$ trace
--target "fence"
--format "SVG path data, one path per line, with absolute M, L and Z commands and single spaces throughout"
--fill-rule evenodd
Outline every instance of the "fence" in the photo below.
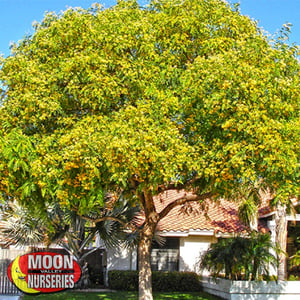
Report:
M 17 288 L 9 279 L 7 273 L 7 269 L 12 260 L 13 260 L 19 255 L 25 254 L 25 250 L 7 249 L 1 249 L 0 247 L 0 295 L 20 295 L 21 293 Z

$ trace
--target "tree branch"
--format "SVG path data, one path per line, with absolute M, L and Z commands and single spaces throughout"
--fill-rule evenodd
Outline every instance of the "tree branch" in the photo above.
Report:
M 171 210 L 177 206 L 184 204 L 188 202 L 192 202 L 204 200 L 213 196 L 214 195 L 212 192 L 208 192 L 201 195 L 193 194 L 186 194 L 182 197 L 181 197 L 170 203 L 159 213 L 159 218 L 160 220 L 164 218 Z

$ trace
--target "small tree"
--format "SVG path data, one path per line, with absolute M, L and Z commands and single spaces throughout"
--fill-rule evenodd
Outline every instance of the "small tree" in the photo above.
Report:
M 220 273 L 225 272 L 225 277 L 232 280 L 242 278 L 242 277 L 246 280 L 256 280 L 259 274 L 264 274 L 269 277 L 269 269 L 270 265 L 274 266 L 278 265 L 277 255 L 270 252 L 270 250 L 274 250 L 277 254 L 278 248 L 271 242 L 271 238 L 269 234 L 263 234 L 253 231 L 249 237 L 242 237 L 238 236 L 233 238 L 222 238 L 216 243 L 211 245 L 211 246 L 204 254 L 201 259 L 200 267 L 211 271 L 214 276 L 218 276 Z
M 256 280 L 259 274 L 265 274 L 269 278 L 269 270 L 270 266 L 277 268 L 279 264 L 278 255 L 281 251 L 280 247 L 272 242 L 270 233 L 264 234 L 253 232 L 252 231 L 249 241 L 250 242 L 248 256 L 249 254 L 249 259 L 248 268 L 250 265 L 250 270 L 248 271 L 251 275 L 251 280 Z
M 258 231 L 258 214 L 259 206 L 261 202 L 261 197 L 260 193 L 265 191 L 260 183 L 246 185 L 241 183 L 231 196 L 232 200 L 239 201 L 238 216 L 241 221 L 252 231 L 254 230 Z
M 107 248 L 117 247 L 122 242 L 130 246 L 137 241 L 131 237 L 134 233 L 129 230 L 126 224 L 130 224 L 135 217 L 138 209 L 129 206 L 123 201 L 119 201 L 118 206 L 115 206 L 111 209 L 102 210 L 101 216 L 97 210 L 91 211 L 88 216 L 80 216 L 75 212 L 66 208 L 61 208 L 58 204 L 51 205 L 44 214 L 37 210 L 35 216 L 32 215 L 32 210 L 29 210 L 15 202 L 5 204 L 1 208 L 0 215 L 1 219 L 0 224 L 0 238 L 6 245 L 29 246 L 33 248 L 44 246 L 48 247 L 54 243 L 58 244 L 77 260 L 78 264 L 81 266 L 82 276 L 76 286 L 85 287 L 89 285 L 89 272 L 85 258 L 98 249 L 94 247 L 88 250 L 86 249 L 93 241 L 97 233 Z

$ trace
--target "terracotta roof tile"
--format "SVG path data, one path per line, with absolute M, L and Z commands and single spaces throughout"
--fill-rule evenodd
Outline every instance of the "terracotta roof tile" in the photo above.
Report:
M 273 198 L 271 194 L 270 193 L 266 193 L 261 195 L 261 204 L 259 210 L 259 216 L 262 217 L 263 217 L 272 213 L 276 210 L 276 207 L 270 205 L 270 202 Z M 294 197 L 290 199 L 291 203 L 295 206 L 299 205 L 299 199 L 296 197 Z
M 218 204 L 211 201 L 206 201 L 206 209 L 204 210 L 200 203 L 194 202 L 188 204 L 190 205 L 184 207 L 182 206 L 175 207 L 168 215 L 159 222 L 158 229 L 165 232 L 174 232 L 205 231 L 213 231 L 216 233 L 239 233 L 245 231 L 246 228 L 240 221 L 237 214 L 238 207 L 238 203 L 222 199 Z M 158 212 L 160 212 L 169 203 L 185 195 L 186 191 L 180 191 L 172 190 L 155 197 L 155 205 Z
M 259 215 L 260 217 L 267 214 L 272 213 L 270 212 L 275 211 L 273 210 L 275 209 L 270 207 L 270 202 L 272 199 L 273 198 L 271 193 L 267 192 L 261 194 L 261 202 L 259 210 Z

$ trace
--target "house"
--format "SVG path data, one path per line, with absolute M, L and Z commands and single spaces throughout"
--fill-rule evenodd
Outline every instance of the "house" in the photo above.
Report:
M 151 258 L 152 270 L 170 271 L 174 270 L 181 271 L 194 271 L 198 273 L 203 273 L 199 269 L 199 261 L 202 254 L 209 248 L 210 244 L 215 242 L 221 237 L 228 237 L 238 234 L 246 233 L 246 228 L 238 218 L 238 207 L 239 203 L 226 200 L 221 200 L 217 203 L 204 203 L 204 207 L 197 203 L 192 202 L 188 206 L 175 208 L 163 219 L 158 223 L 158 231 L 165 241 L 162 247 L 157 243 L 153 243 Z M 107 270 L 136 270 L 138 262 L 137 254 L 137 250 L 119 249 L 107 249 L 106 254 L 106 260 Z M 269 232 L 272 236 L 273 241 L 275 241 L 275 231 L 274 210 L 271 210 L 269 204 L 270 196 L 266 195 L 262 198 L 262 203 L 259 213 L 259 230 L 263 232 Z M 166 205 L 185 193 L 185 191 L 170 190 L 155 198 L 155 205 L 158 212 L 162 210 Z M 294 228 L 300 228 L 300 211 L 296 202 L 296 208 L 299 214 L 288 216 L 290 232 Z M 293 238 L 289 235 L 287 248 L 290 255 L 294 254 Z
M 189 205 L 175 207 L 168 215 L 159 222 L 158 227 L 159 236 L 163 238 L 163 244 L 153 243 L 151 258 L 152 269 L 164 271 L 193 271 L 204 274 L 199 268 L 199 261 L 202 255 L 209 247 L 212 243 L 217 242 L 218 238 L 234 236 L 234 235 L 246 233 L 247 229 L 238 218 L 238 209 L 239 203 L 223 199 L 217 202 L 208 201 L 201 204 L 192 201 Z M 89 265 L 97 269 L 98 274 L 104 270 L 136 270 L 138 267 L 137 249 L 126 249 L 121 247 L 117 249 L 106 249 L 101 245 L 101 241 L 97 237 L 95 246 L 99 249 L 88 260 Z M 259 212 L 259 230 L 263 232 L 269 232 L 275 242 L 275 210 L 270 208 L 269 201 L 272 198 L 266 194 L 262 199 L 262 203 Z M 294 204 L 297 214 L 288 216 L 288 228 L 287 251 L 290 256 L 294 254 L 296 250 L 295 243 L 295 236 L 300 237 L 300 206 L 296 200 Z M 165 206 L 184 195 L 185 191 L 170 190 L 155 197 L 155 206 L 159 213 Z

